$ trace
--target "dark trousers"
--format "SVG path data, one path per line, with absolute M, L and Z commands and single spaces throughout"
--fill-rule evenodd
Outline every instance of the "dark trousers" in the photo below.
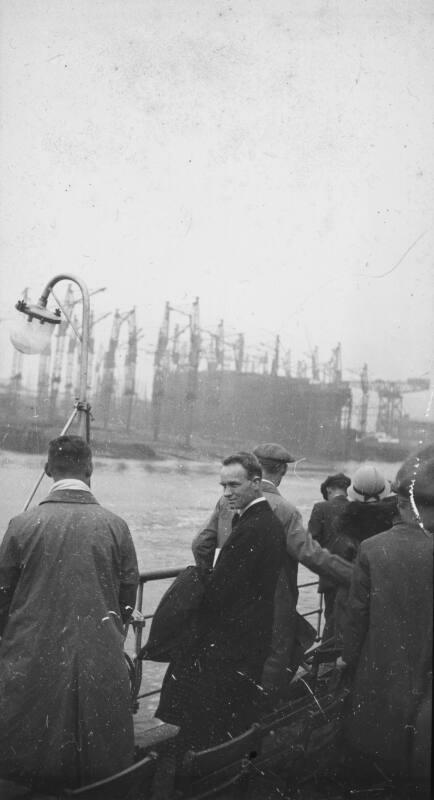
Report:
M 324 604 L 324 610 L 325 624 L 322 635 L 322 640 L 325 641 L 333 637 L 335 632 L 334 612 L 335 608 L 336 587 L 331 588 L 325 588 L 323 592 Z

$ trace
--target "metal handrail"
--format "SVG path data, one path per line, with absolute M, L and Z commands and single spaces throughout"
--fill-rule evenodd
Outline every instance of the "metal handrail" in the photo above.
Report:
M 149 582 L 177 577 L 182 572 L 185 567 L 175 567 L 175 568 L 160 570 L 153 570 L 140 573 L 136 609 L 144 620 L 152 619 L 154 614 L 142 615 L 143 601 L 143 591 L 145 583 Z M 317 639 L 320 635 L 320 629 L 323 610 L 323 596 L 321 592 L 319 608 L 300 614 L 305 617 L 317 615 Z M 135 624 L 135 652 L 137 656 L 142 646 L 142 632 L 144 625 Z M 298 589 L 306 588 L 318 585 L 319 580 L 298 584 Z
M 146 620 L 152 619 L 154 614 L 143 615 L 142 611 L 143 607 L 143 592 L 145 583 L 172 578 L 176 578 L 186 567 L 175 567 L 175 568 L 160 570 L 153 570 L 139 573 L 139 583 L 135 613 L 136 617 L 132 623 L 135 641 L 134 676 L 132 690 L 133 704 L 137 706 L 137 701 L 160 693 L 160 689 L 147 692 L 139 695 L 142 676 L 142 662 L 138 657 L 140 651 L 142 647 L 142 632 L 146 624 Z M 318 608 L 301 614 L 301 616 L 306 617 L 317 614 L 316 640 L 320 640 L 320 634 L 321 622 L 323 611 L 323 596 L 321 592 L 320 597 L 320 603 Z M 306 588 L 318 585 L 319 580 L 298 584 L 298 589 Z

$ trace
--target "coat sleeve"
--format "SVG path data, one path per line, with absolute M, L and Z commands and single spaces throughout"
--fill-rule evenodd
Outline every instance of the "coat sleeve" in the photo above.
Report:
M 0 546 L 0 636 L 2 635 L 7 622 L 10 607 L 12 600 L 20 575 L 20 552 L 18 544 L 14 534 L 14 527 L 12 522 L 11 522 Z
M 333 537 L 329 545 L 330 549 L 336 554 L 352 562 L 355 560 L 358 550 L 358 544 L 360 537 L 357 522 L 357 516 L 354 515 L 354 504 L 350 503 L 343 513 L 334 520 L 333 527 Z
M 318 541 L 322 546 L 323 542 L 324 524 L 320 506 L 317 504 L 315 504 L 312 509 L 312 510 L 308 525 L 308 529 L 314 539 Z
M 217 544 L 219 511 L 220 509 L 220 503 L 219 501 L 204 528 L 194 538 L 192 544 L 192 550 L 197 566 L 207 569 L 212 568 Z
M 286 541 L 287 551 L 290 555 L 312 571 L 317 574 L 331 578 L 337 583 L 350 584 L 352 575 L 353 565 L 337 555 L 332 554 L 326 548 L 322 548 L 318 541 L 313 539 L 312 535 L 309 531 L 305 531 L 301 524 L 291 524 L 286 532 Z
M 126 524 L 123 531 L 121 550 L 121 569 L 119 593 L 119 603 L 123 622 L 127 621 L 135 607 L 137 590 L 139 579 L 139 575 L 136 552 L 130 532 Z
M 347 623 L 344 630 L 343 649 L 342 657 L 347 664 L 353 666 L 357 663 L 369 626 L 370 580 L 369 561 L 362 547 L 356 561 L 350 591 L 348 603 L 348 614 Z

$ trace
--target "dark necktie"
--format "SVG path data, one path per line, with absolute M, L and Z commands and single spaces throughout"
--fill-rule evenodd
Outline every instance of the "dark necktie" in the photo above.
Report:
M 238 524 L 240 519 L 241 515 L 239 512 L 235 512 L 232 518 L 231 525 L 231 530 L 233 531 Z

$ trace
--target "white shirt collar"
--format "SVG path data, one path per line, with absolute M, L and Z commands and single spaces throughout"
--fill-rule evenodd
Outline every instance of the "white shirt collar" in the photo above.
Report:
M 257 498 L 256 498 L 241 510 L 239 512 L 241 517 L 244 513 L 245 513 L 245 511 L 255 504 L 259 503 L 260 502 L 267 502 L 266 498 L 262 496 Z
M 89 492 L 91 491 L 87 484 L 78 479 L 68 478 L 57 481 L 53 484 L 51 488 L 50 493 L 54 491 L 63 490 L 85 491 Z

